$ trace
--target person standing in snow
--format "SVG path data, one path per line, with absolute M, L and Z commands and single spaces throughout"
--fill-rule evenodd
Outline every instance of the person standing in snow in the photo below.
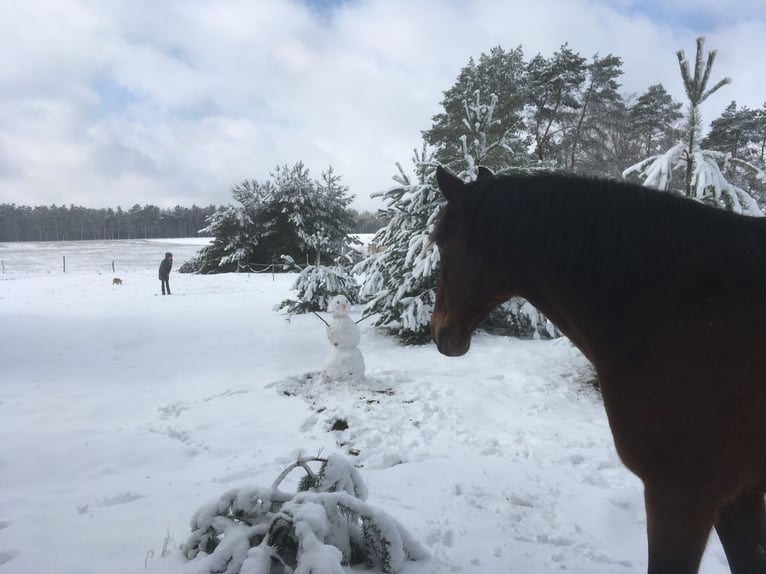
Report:
M 172 267 L 173 261 L 173 257 L 171 252 L 167 252 L 164 259 L 161 262 L 159 268 L 159 278 L 161 282 L 162 291 L 162 295 L 168 294 L 169 296 L 171 293 L 169 283 L 169 275 Z

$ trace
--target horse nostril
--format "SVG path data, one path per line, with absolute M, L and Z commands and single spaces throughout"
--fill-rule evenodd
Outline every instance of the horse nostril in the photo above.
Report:
M 450 338 L 450 332 L 448 328 L 441 328 L 438 333 L 437 346 L 440 352 L 444 354 L 448 353 L 449 342 Z

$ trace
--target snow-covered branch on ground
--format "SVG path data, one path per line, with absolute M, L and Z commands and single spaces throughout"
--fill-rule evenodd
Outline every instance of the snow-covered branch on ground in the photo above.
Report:
M 197 510 L 191 520 L 192 534 L 183 547 L 183 555 L 193 562 L 193 572 L 201 574 L 271 574 L 276 564 L 279 571 L 297 574 L 343 574 L 342 565 L 362 563 L 386 573 L 399 572 L 406 561 L 424 559 L 428 554 L 400 523 L 383 511 L 366 503 L 367 489 L 358 471 L 344 457 L 332 455 L 325 459 L 317 457 L 300 458 L 282 472 L 271 488 L 247 487 L 232 489 Z M 301 468 L 307 475 L 299 482 L 299 493 L 289 494 L 277 488 L 290 472 Z M 322 462 L 319 471 L 315 473 L 308 464 Z

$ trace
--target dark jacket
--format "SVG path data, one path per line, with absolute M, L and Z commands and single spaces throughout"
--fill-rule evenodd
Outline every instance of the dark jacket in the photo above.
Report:
M 164 258 L 160 264 L 159 269 L 159 280 L 169 280 L 169 274 L 171 270 L 172 266 L 172 259 L 168 258 Z

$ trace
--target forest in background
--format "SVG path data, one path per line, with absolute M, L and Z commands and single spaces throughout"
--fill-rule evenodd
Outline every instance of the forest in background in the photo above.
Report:
M 27 207 L 10 204 L 0 204 L 0 242 L 31 241 L 62 241 L 171 238 L 209 236 L 204 230 L 207 225 L 208 218 L 223 208 L 212 205 L 201 207 L 194 205 L 190 208 L 178 206 L 171 209 L 162 209 L 153 205 L 135 205 L 127 211 L 120 208 L 93 209 L 72 205 Z M 349 215 L 353 222 L 353 231 L 357 233 L 373 233 L 386 224 L 380 215 L 365 211 L 359 212 L 349 208 Z

